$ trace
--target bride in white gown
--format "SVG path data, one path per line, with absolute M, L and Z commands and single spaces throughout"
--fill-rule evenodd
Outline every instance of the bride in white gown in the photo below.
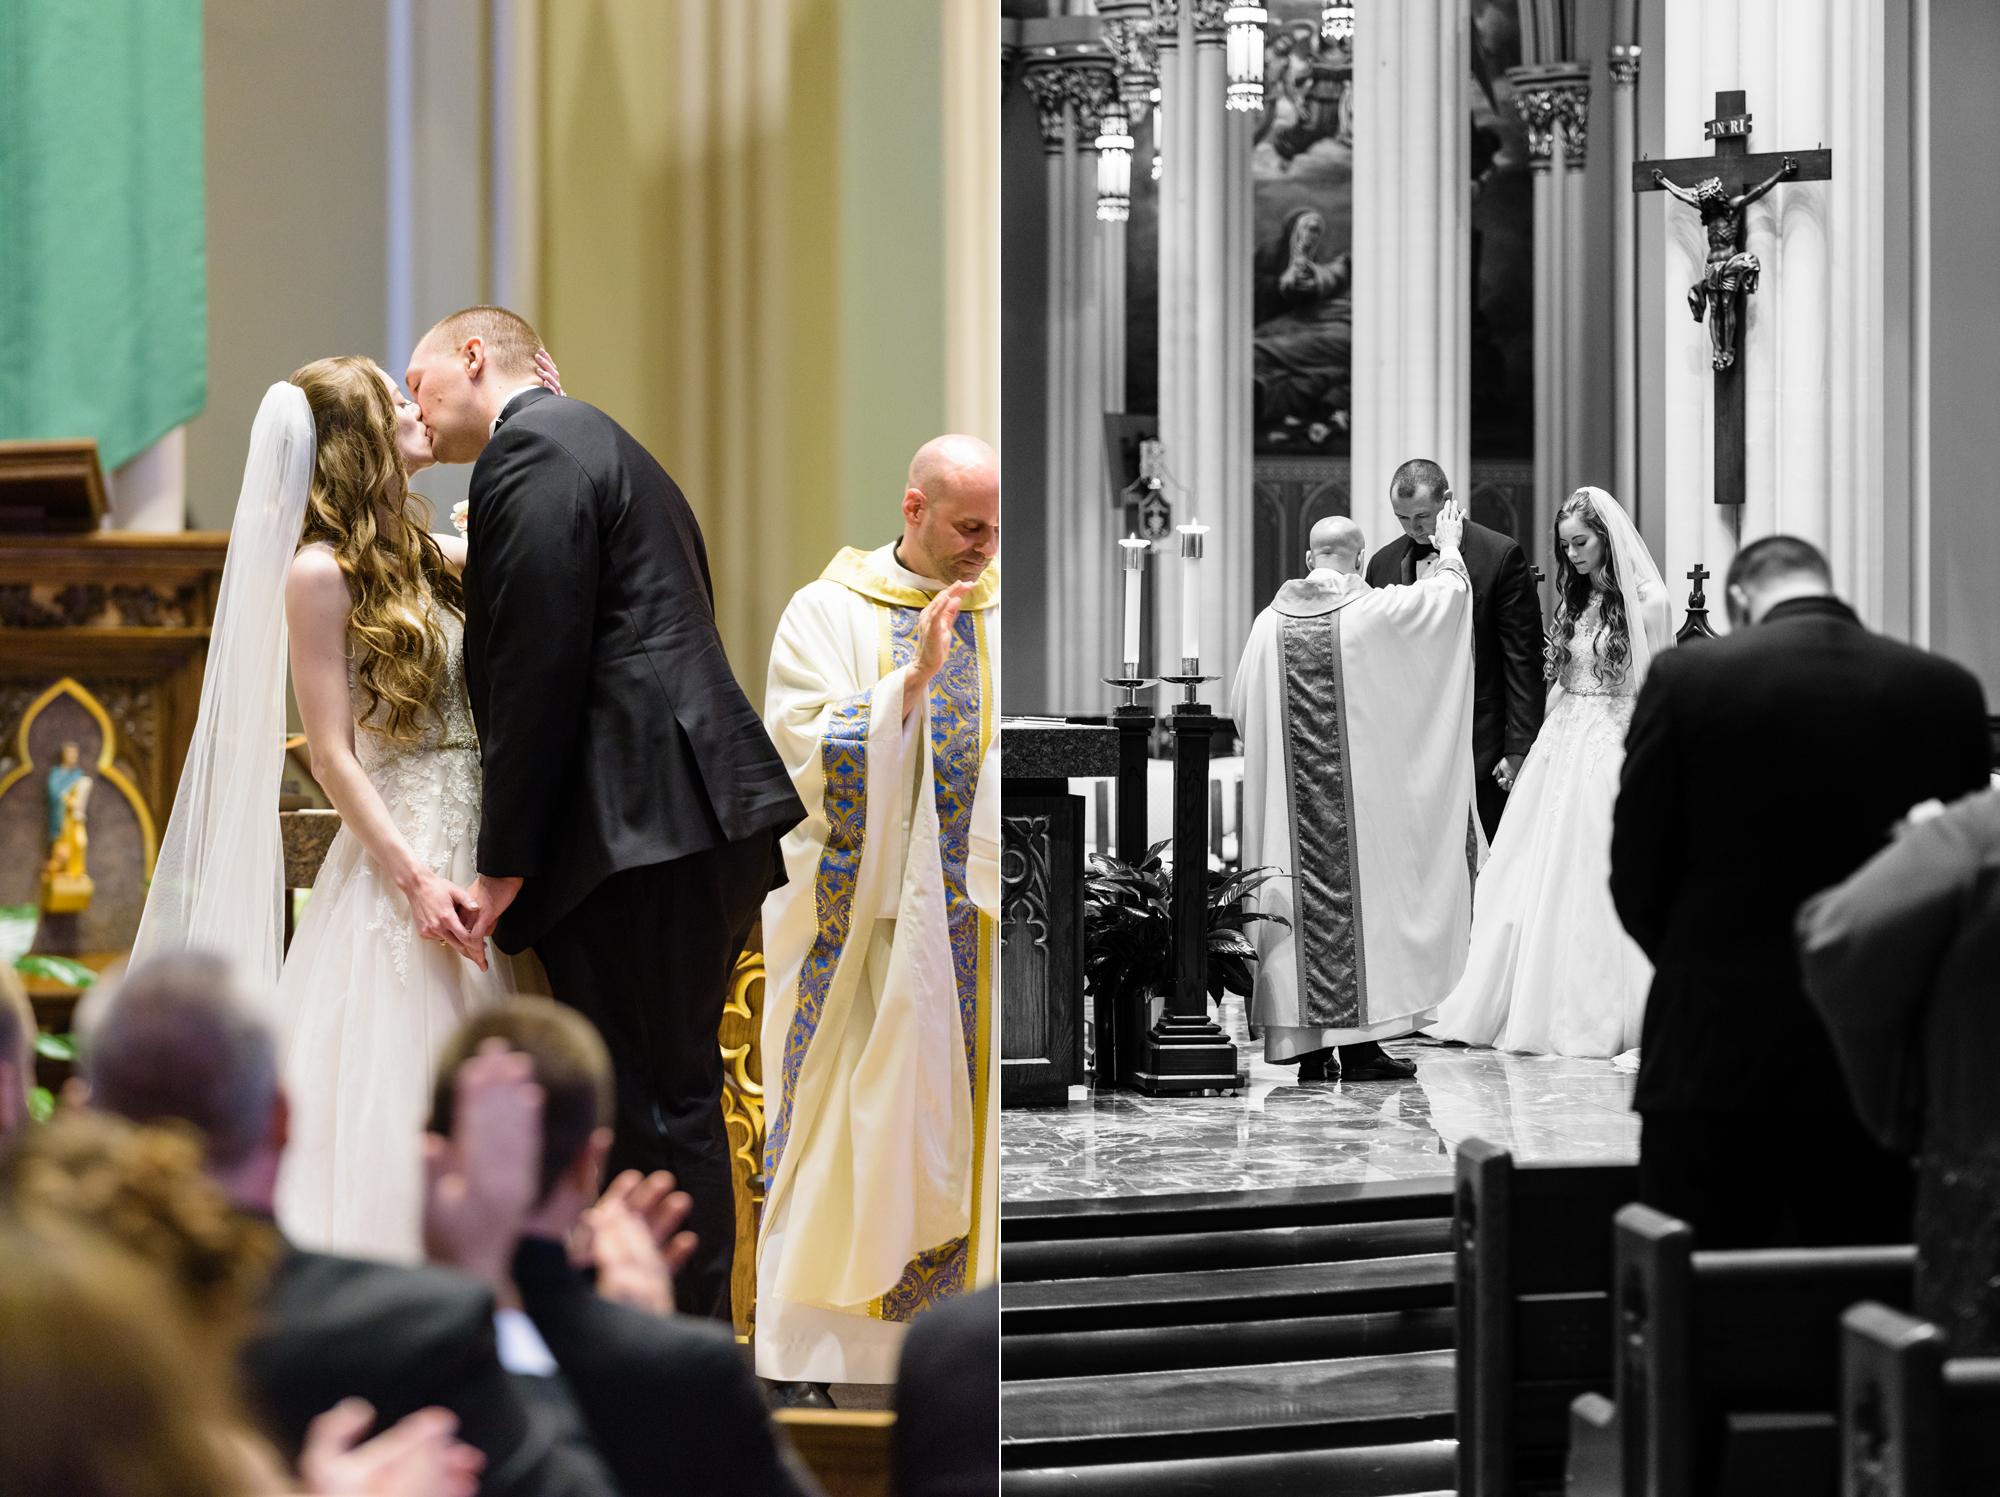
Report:
M 1559 510 L 1556 527 L 1558 605 L 1549 643 L 1547 672 L 1552 683 L 1545 722 L 1517 778 L 1475 890 L 1470 950 L 1464 973 L 1426 1033 L 1438 1038 L 1520 1052 L 1608 1058 L 1638 1045 L 1643 1007 L 1653 969 L 1617 919 L 1608 884 L 1612 815 L 1635 698 L 1653 656 L 1672 645 L 1666 588 L 1643 540 L 1620 506 L 1602 489 L 1578 489 Z
M 481 763 L 463 677 L 458 580 L 465 542 L 428 534 L 424 500 L 408 492 L 408 475 L 432 464 L 428 433 L 384 372 L 365 358 L 340 357 L 312 363 L 267 393 L 257 419 L 218 605 L 200 718 L 132 959 L 163 949 L 198 946 L 231 956 L 274 997 L 273 1017 L 290 1108 L 290 1139 L 277 1192 L 280 1227 L 301 1247 L 420 1262 L 421 1135 L 435 1054 L 468 1012 L 518 985 L 513 962 L 489 945 L 467 951 L 453 898 L 475 878 Z M 342 819 L 279 971 L 281 858 L 273 797 L 281 774 L 286 654 L 315 774 Z

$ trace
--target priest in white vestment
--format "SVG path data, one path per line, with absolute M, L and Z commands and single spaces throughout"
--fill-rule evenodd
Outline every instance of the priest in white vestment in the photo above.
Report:
M 1259 951 L 1250 1019 L 1262 1027 L 1267 1061 L 1300 1065 L 1303 1081 L 1393 1079 L 1414 1075 L 1414 1065 L 1380 1050 L 1379 1041 L 1418 1029 L 1455 985 L 1468 955 L 1473 877 L 1485 847 L 1475 812 L 1471 733 L 1473 704 L 1472 593 L 1459 546 L 1464 521 L 1454 505 L 1437 519 L 1438 567 L 1411 585 L 1371 588 L 1360 575 L 1361 531 L 1344 516 L 1314 526 L 1309 577 L 1287 581 L 1253 625 L 1232 691 L 1232 714 L 1245 743 L 1241 854 L 1244 868 L 1272 866 L 1281 872 L 1253 896 L 1253 908 L 1285 918 L 1251 926 Z
M 993 1277 L 997 1236 L 997 1056 L 992 1017 L 997 990 L 998 806 L 998 470 L 992 449 L 970 437 L 942 437 L 923 447 L 911 467 L 901 540 L 872 552 L 846 549 L 787 605 L 771 652 L 765 721 L 809 814 L 783 841 L 788 881 L 763 907 L 768 990 L 763 1025 L 767 1191 L 757 1257 L 756 1368 L 792 1404 L 824 1404 L 826 1383 L 894 1381 L 904 1327 L 914 1314 Z

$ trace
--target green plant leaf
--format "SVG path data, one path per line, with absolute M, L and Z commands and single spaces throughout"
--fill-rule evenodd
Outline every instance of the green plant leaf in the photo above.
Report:
M 93 986 L 97 975 L 81 963 L 65 957 L 43 954 L 30 954 L 17 959 L 14 964 L 16 970 L 30 975 L 39 976 L 72 987 L 81 989 Z
M 12 966 L 31 949 L 39 923 L 40 913 L 38 906 L 31 904 L 0 905 L 0 960 Z
M 38 1032 L 35 1039 L 35 1053 L 41 1057 L 74 1063 L 79 1057 L 74 1035 L 66 1034 L 61 1035 Z
M 28 1098 L 28 1107 L 31 1118 L 38 1123 L 47 1123 L 54 1114 L 55 1100 L 53 1094 L 46 1088 L 37 1086 L 30 1091 Z

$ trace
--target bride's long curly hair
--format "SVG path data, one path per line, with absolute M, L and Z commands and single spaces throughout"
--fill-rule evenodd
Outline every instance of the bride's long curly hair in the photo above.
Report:
M 310 363 L 289 377 L 306 395 L 314 417 L 317 443 L 315 466 L 300 547 L 322 541 L 332 549 L 350 594 L 349 647 L 357 681 L 367 695 L 366 718 L 386 706 L 382 730 L 394 739 L 416 738 L 447 673 L 447 643 L 443 632 L 422 601 L 426 590 L 438 605 L 462 614 L 463 591 L 431 532 L 429 502 L 408 490 L 409 474 L 396 446 L 396 410 L 385 374 L 369 358 L 340 355 Z M 384 508 L 401 522 L 385 531 L 378 520 Z
M 1557 603 L 1553 625 L 1545 649 L 1545 679 L 1552 683 L 1560 681 L 1570 660 L 1577 623 L 1595 594 L 1600 609 L 1600 633 L 1605 641 L 1591 667 L 1599 684 L 1610 685 L 1624 678 L 1631 665 L 1630 631 L 1609 531 L 1586 490 L 1579 489 L 1561 506 L 1554 521 Z M 1578 573 L 1570 561 L 1559 530 L 1567 518 L 1577 518 L 1598 537 L 1603 550 L 1602 588 L 1593 579 Z

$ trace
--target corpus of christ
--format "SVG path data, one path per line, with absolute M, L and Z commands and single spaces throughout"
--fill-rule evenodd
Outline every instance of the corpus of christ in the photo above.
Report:
M 1985 270 L 2000 222 L 1977 181 L 2000 144 L 2000 13 L 1969 0 L 1771 7 L 1752 0 L 1012 1 L 1003 6 L 1002 182 L 1006 507 L 1014 581 L 1001 739 L 1002 1470 L 1007 1491 L 1669 1494 L 1983 1491 L 2000 1482 L 2000 1114 L 1990 1101 L 2000 1042 L 1990 1005 L 2000 807 L 1989 704 L 2000 690 L 2000 509 L 2000 301 Z

